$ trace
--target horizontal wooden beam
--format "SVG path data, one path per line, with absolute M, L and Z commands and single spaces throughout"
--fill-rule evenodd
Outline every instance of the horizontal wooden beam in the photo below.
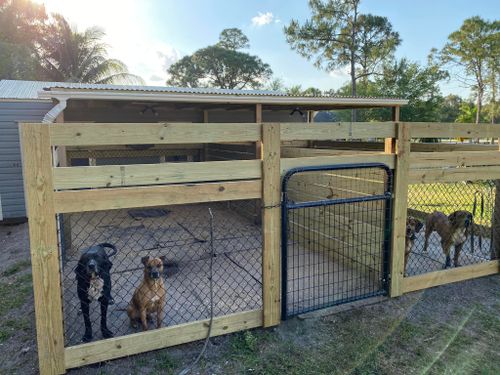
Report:
M 479 124 L 465 123 L 450 123 L 416 122 L 409 123 L 411 135 L 412 138 L 491 138 L 496 138 L 500 137 L 500 125 L 483 123 Z
M 205 338 L 208 331 L 208 320 L 202 320 L 158 329 L 74 346 L 65 349 L 65 365 L 66 369 L 79 367 L 108 360 L 131 355 L 181 344 Z M 262 325 L 262 310 L 253 310 L 214 318 L 212 327 L 211 336 L 217 336 L 234 332 L 258 327 Z
M 449 182 L 472 181 L 477 180 L 500 179 L 500 166 L 488 166 L 484 167 L 451 168 L 410 169 L 409 173 L 409 183 L 412 184 L 422 183 Z
M 327 156 L 309 157 L 287 158 L 281 158 L 281 172 L 282 174 L 291 169 L 297 167 L 312 166 L 329 165 L 374 162 L 383 163 L 393 170 L 394 166 L 394 155 L 381 153 L 372 153 L 368 155 L 349 155 Z
M 402 284 L 403 293 L 406 293 L 445 284 L 471 279 L 496 274 L 500 272 L 500 263 L 497 259 L 492 261 L 456 268 L 436 271 L 416 276 L 406 277 L 403 280 L 403 286 Z
M 111 188 L 67 191 L 54 191 L 54 203 L 56 213 L 82 212 L 115 209 L 184 204 L 249 199 L 260 199 L 262 195 L 261 180 L 246 181 L 174 185 L 119 188 Z
M 455 167 L 474 166 L 483 166 L 500 165 L 500 151 L 496 150 L 497 151 L 468 151 L 428 152 L 412 152 L 410 155 L 410 169 L 423 168 Z
M 262 173 L 261 168 L 262 160 L 237 160 L 235 161 L 222 161 L 175 163 L 145 164 L 119 165 L 68 167 L 59 167 L 53 168 L 54 186 L 56 190 L 67 189 L 95 188 L 104 187 L 116 187 L 163 184 L 237 180 L 244 180 L 260 178 Z
M 261 137 L 261 125 L 254 123 L 139 123 L 72 123 L 70 124 L 49 124 L 51 144 L 61 146 L 125 145 L 140 144 L 173 144 L 196 143 L 227 142 L 252 142 L 259 141 Z
M 281 123 L 281 141 L 302 140 L 325 140 L 348 139 L 357 139 L 395 137 L 395 122 L 380 122 L 376 123 L 364 122 L 355 123 L 347 122 L 330 123 L 312 123 L 308 124 L 302 123 Z

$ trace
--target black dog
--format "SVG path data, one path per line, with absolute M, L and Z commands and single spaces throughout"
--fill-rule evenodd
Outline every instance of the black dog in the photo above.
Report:
M 111 281 L 110 272 L 112 264 L 108 257 L 115 255 L 117 251 L 114 245 L 107 243 L 101 243 L 85 250 L 82 255 L 75 270 L 77 282 L 77 293 L 81 303 L 81 308 L 84 319 L 85 329 L 85 333 L 82 339 L 83 342 L 88 342 L 92 340 L 92 330 L 89 312 L 89 306 L 93 299 L 100 302 L 101 322 L 101 331 L 104 338 L 109 338 L 114 337 L 112 333 L 107 327 L 107 313 L 108 305 L 113 304 L 114 300 L 111 296 Z M 105 248 L 113 249 L 111 253 L 107 254 Z

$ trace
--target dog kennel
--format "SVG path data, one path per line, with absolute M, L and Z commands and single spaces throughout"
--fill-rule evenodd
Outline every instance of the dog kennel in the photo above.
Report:
M 411 138 L 472 136 L 500 136 L 500 132 L 491 125 L 400 123 L 398 116 L 402 100 L 363 98 L 297 97 L 259 92 L 123 87 L 61 84 L 39 94 L 59 102 L 45 118 L 57 123 L 20 124 L 29 217 L 38 342 L 41 373 L 64 373 L 67 369 L 205 338 L 211 325 L 212 336 L 263 326 L 276 326 L 281 319 L 315 309 L 382 294 L 396 295 L 441 284 L 499 272 L 495 254 L 463 267 L 446 270 L 426 269 L 431 272 L 406 272 L 403 263 L 407 214 L 428 213 L 412 190 L 412 184 L 452 184 L 466 180 L 500 179 L 499 150 L 418 152 L 411 143 Z M 93 341 L 82 344 L 83 323 L 76 291 L 75 268 L 84 249 L 101 242 L 112 242 L 117 248 L 110 274 L 114 304 L 108 307 L 107 322 L 115 337 L 103 340 L 99 331 L 100 317 L 97 304 L 92 305 Z M 144 275 L 143 256 L 164 257 L 164 281 L 167 295 L 161 329 L 131 329 L 126 309 Z M 394 106 L 394 121 L 374 123 L 310 123 L 315 110 Z M 491 215 L 490 228 L 497 226 L 496 211 L 483 208 L 498 198 L 493 194 L 476 194 L 476 217 Z M 483 245 L 476 256 L 497 240 L 494 229 L 489 240 L 485 234 L 473 240 Z M 372 140 L 385 138 L 382 150 L 368 149 L 380 145 Z M 412 264 L 418 261 L 418 248 L 410 258 Z M 489 225 L 478 220 L 475 229 Z M 355 140 L 371 140 L 362 144 Z

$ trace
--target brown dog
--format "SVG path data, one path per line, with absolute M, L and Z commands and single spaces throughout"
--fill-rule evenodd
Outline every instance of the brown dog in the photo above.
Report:
M 444 213 L 436 211 L 428 216 L 426 222 L 425 235 L 424 252 L 427 251 L 429 237 L 435 230 L 441 238 L 441 243 L 443 251 L 446 257 L 446 262 L 444 268 L 451 267 L 450 251 L 452 246 L 455 246 L 454 259 L 454 266 L 456 267 L 460 266 L 459 261 L 460 252 L 472 228 L 473 221 L 473 217 L 471 213 L 467 211 L 456 211 L 447 216 Z
M 163 318 L 163 312 L 166 296 L 166 292 L 162 276 L 163 266 L 165 260 L 163 256 L 158 258 L 154 258 L 147 256 L 140 259 L 144 265 L 144 277 L 141 283 L 134 293 L 131 301 L 127 309 L 127 311 L 132 327 L 136 328 L 139 320 L 142 326 L 143 330 L 148 330 L 148 321 L 151 317 L 151 314 L 156 313 L 156 327 L 160 329 Z
M 417 219 L 413 217 L 408 217 L 406 223 L 405 249 L 404 266 L 406 271 L 407 260 L 412 250 L 416 237 L 416 233 L 420 232 L 423 226 L 423 223 Z

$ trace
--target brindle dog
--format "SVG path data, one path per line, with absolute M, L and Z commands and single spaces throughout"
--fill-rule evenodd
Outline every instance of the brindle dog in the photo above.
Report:
M 408 217 L 406 223 L 405 249 L 404 266 L 406 271 L 407 260 L 412 250 L 416 237 L 416 233 L 419 233 L 423 226 L 423 223 L 417 219 L 413 217 Z
M 134 293 L 131 301 L 128 307 L 127 312 L 133 329 L 137 327 L 137 322 L 140 321 L 143 330 L 148 330 L 148 321 L 154 312 L 156 315 L 156 328 L 160 328 L 163 320 L 163 311 L 165 303 L 166 292 L 162 276 L 165 257 L 154 258 L 147 256 L 140 259 L 144 265 L 144 277 L 141 283 Z
M 443 268 L 451 267 L 451 261 L 450 254 L 452 245 L 455 247 L 454 256 L 454 267 L 460 267 L 459 258 L 463 245 L 470 234 L 472 230 L 473 222 L 473 217 L 470 212 L 461 210 L 462 211 L 456 211 L 447 216 L 443 213 L 438 211 L 434 212 L 428 216 L 426 222 L 425 235 L 424 252 L 427 251 L 429 237 L 435 230 L 441 238 L 441 243 L 443 251 L 446 257 L 446 261 Z

